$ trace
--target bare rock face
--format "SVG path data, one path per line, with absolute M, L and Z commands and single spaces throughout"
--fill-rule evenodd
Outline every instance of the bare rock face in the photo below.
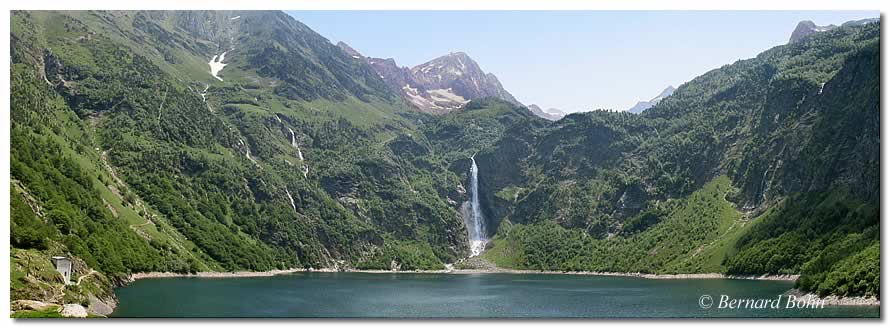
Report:
M 390 265 L 390 270 L 393 271 L 400 271 L 401 269 L 401 263 L 394 259 L 392 259 Z
M 342 41 L 337 43 L 337 47 L 338 47 L 345 53 L 355 59 L 359 59 L 363 57 L 359 52 L 354 49 L 344 42 L 343 43 Z
M 84 318 L 88 316 L 87 310 L 82 305 L 78 304 L 66 304 L 62 306 L 61 315 L 65 317 L 69 317 Z
M 89 294 L 88 297 L 89 303 L 88 312 L 106 316 L 111 314 L 114 310 L 117 304 L 114 299 L 107 300 L 103 300 L 98 298 L 92 294 Z
M 173 20 L 177 26 L 205 39 L 214 41 L 222 48 L 227 48 L 231 46 L 239 24 L 243 15 L 249 16 L 260 15 L 264 15 L 269 13 L 260 11 L 252 12 L 222 11 L 178 11 L 168 13 L 174 16 Z
M 357 60 L 365 60 L 378 74 L 391 90 L 401 95 L 404 100 L 421 111 L 431 113 L 445 113 L 462 107 L 471 100 L 493 97 L 507 101 L 518 106 L 522 105 L 503 87 L 495 75 L 484 72 L 474 60 L 464 53 L 458 52 L 439 57 L 423 64 L 410 68 L 400 66 L 391 58 L 384 59 L 364 56 L 344 42 L 340 42 L 336 45 L 346 54 Z
M 517 105 L 521 105 L 510 93 L 505 90 L 495 75 L 483 71 L 476 62 L 463 52 L 456 52 L 448 55 L 439 57 L 428 62 L 414 67 L 410 70 L 417 80 L 429 90 L 448 90 L 452 93 L 465 99 L 476 99 L 488 97 L 495 97 Z
M 37 311 L 43 311 L 58 305 L 56 304 L 33 300 L 16 300 L 11 303 L 11 309 L 14 311 L 24 310 Z
M 817 26 L 814 22 L 807 20 L 799 22 L 792 34 L 790 38 L 789 43 L 797 42 L 806 37 L 815 34 L 819 32 L 823 32 L 838 27 L 834 25 L 822 26 Z

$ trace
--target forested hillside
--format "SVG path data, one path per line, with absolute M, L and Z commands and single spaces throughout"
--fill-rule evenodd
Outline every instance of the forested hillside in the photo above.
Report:
M 543 120 L 522 107 L 495 98 L 477 99 L 447 114 L 432 115 L 418 111 L 392 90 L 363 58 L 355 58 L 283 12 L 233 12 L 34 12 L 11 14 L 11 228 L 13 299 L 71 298 L 86 305 L 90 295 L 111 300 L 110 287 L 135 272 L 256 271 L 291 268 L 440 269 L 469 255 L 464 215 L 471 155 L 479 166 L 479 194 L 492 240 L 484 257 L 503 267 L 542 270 L 567 270 L 802 274 L 799 287 L 824 294 L 877 295 L 879 288 L 879 90 L 880 25 L 839 27 L 703 74 L 640 115 L 603 111 L 572 114 L 554 123 Z M 47 271 L 54 254 L 75 258 L 75 275 L 88 277 L 75 293 L 56 294 L 60 281 Z
M 94 269 L 115 280 L 142 271 L 264 270 L 306 267 L 356 267 L 389 269 L 392 261 L 406 268 L 434 269 L 463 257 L 467 250 L 465 229 L 458 209 L 466 197 L 460 175 L 448 170 L 451 160 L 435 150 L 421 129 L 434 118 L 414 111 L 388 90 L 370 67 L 345 55 L 325 39 L 281 12 L 14 12 L 12 18 L 12 190 L 13 196 L 12 247 L 41 250 L 46 255 L 70 255 L 85 262 L 78 275 Z M 207 61 L 226 52 L 225 68 L 216 77 L 209 71 Z M 18 267 L 26 281 L 32 268 L 23 260 Z
M 773 48 L 753 58 L 715 69 L 681 86 L 674 94 L 640 115 L 602 111 L 570 115 L 556 123 L 533 133 L 519 127 L 501 143 L 478 156 L 481 170 L 491 169 L 482 184 L 487 189 L 486 206 L 492 216 L 504 219 L 489 258 L 505 266 L 536 269 L 654 272 L 660 273 L 723 272 L 734 274 L 803 274 L 798 286 L 825 294 L 878 295 L 880 259 L 874 249 L 879 244 L 880 130 L 879 24 L 839 28 L 790 45 Z M 498 169 L 505 158 L 519 158 L 518 169 Z

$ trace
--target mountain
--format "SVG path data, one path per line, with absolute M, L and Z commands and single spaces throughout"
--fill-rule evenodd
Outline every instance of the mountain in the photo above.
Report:
M 398 66 L 393 59 L 368 58 L 367 61 L 378 73 L 392 90 L 399 93 L 405 100 L 420 111 L 433 114 L 446 112 L 458 109 L 465 105 L 470 100 L 454 94 L 449 90 L 444 90 L 438 89 L 432 90 L 428 90 L 426 86 L 417 81 L 415 77 L 409 68 Z
M 338 45 L 342 51 L 356 59 L 365 58 L 366 62 L 370 65 L 385 82 L 393 92 L 400 94 L 406 101 L 421 111 L 429 113 L 444 113 L 461 108 L 470 101 L 487 97 L 493 97 L 507 101 L 517 106 L 522 106 L 509 92 L 504 89 L 500 82 L 494 74 L 484 72 L 474 60 L 462 52 L 452 53 L 432 60 L 426 63 L 410 68 L 398 66 L 393 58 L 386 59 L 369 57 L 365 57 L 341 41 Z
M 555 108 L 551 108 L 547 110 L 542 110 L 538 105 L 532 104 L 526 107 L 534 114 L 539 117 L 546 119 L 550 121 L 556 121 L 560 119 L 566 115 L 565 113 Z
M 386 84 L 371 65 L 352 56 L 282 11 L 16 11 L 11 14 L 11 138 L 16 146 L 11 149 L 12 236 L 13 298 L 55 300 L 62 283 L 33 273 L 50 267 L 50 256 L 65 255 L 75 260 L 75 276 L 91 274 L 77 291 L 68 289 L 65 298 L 89 304 L 95 295 L 101 302 L 113 303 L 112 287 L 125 282 L 130 273 L 259 270 L 308 267 L 435 269 L 467 255 L 469 250 L 460 208 L 466 200 L 464 173 L 449 170 L 453 159 L 432 153 L 422 127 L 432 118 L 416 111 Z
M 841 26 L 846 27 L 855 27 L 873 23 L 880 23 L 880 18 L 875 17 L 877 18 L 867 18 L 858 20 L 854 20 L 848 21 L 842 24 Z
M 478 99 L 488 97 L 498 98 L 516 105 L 521 105 L 511 94 L 504 89 L 500 82 L 494 74 L 484 72 L 475 61 L 463 52 L 455 52 L 432 60 L 426 63 L 413 67 L 411 71 L 415 78 L 429 90 L 448 90 L 452 93 L 466 99 Z
M 816 25 L 813 21 L 806 20 L 798 23 L 798 24 L 792 33 L 790 38 L 789 43 L 797 42 L 806 37 L 817 33 L 827 31 L 838 27 L 834 25 L 820 26 Z
M 360 59 L 364 57 L 357 51 L 344 42 L 341 41 L 336 44 L 338 48 L 339 48 L 345 53 L 351 57 L 355 59 Z
M 806 20 L 798 23 L 798 24 L 792 33 L 788 43 L 797 42 L 811 35 L 821 32 L 828 31 L 839 27 L 835 25 L 819 26 L 814 23 L 813 21 Z M 866 19 L 856 20 L 845 22 L 840 26 L 848 27 L 859 26 L 871 23 L 879 22 L 880 18 L 868 18 Z
M 640 101 L 627 111 L 631 113 L 638 114 L 656 105 L 663 99 L 673 94 L 676 89 L 672 86 L 668 86 L 657 96 L 653 98 L 648 101 Z
M 366 57 L 344 44 L 336 45 L 282 11 L 12 11 L 10 22 L 10 241 L 11 299 L 91 303 L 114 304 L 113 289 L 137 272 L 258 271 L 293 268 L 436 270 L 470 255 L 465 222 L 472 161 L 477 162 L 479 201 L 492 242 L 482 257 L 501 267 L 542 270 L 674 273 L 801 274 L 796 288 L 825 295 L 878 295 L 880 284 L 880 25 L 872 23 L 838 27 L 702 74 L 641 115 L 606 111 L 573 113 L 549 123 L 520 104 L 465 54 L 455 53 L 409 69 L 387 60 Z M 49 259 L 60 254 L 71 258 L 81 285 L 66 288 L 54 273 Z
M 801 274 L 796 287 L 823 295 L 879 295 L 880 201 L 880 24 L 868 24 L 838 28 L 813 35 L 805 41 L 772 48 L 752 58 L 718 68 L 689 81 L 642 115 L 604 111 L 571 114 L 544 128 L 513 126 L 496 144 L 474 156 L 479 169 L 480 204 L 492 230 L 498 231 L 485 257 L 498 266 L 534 270 L 673 273 L 720 272 L 731 274 Z

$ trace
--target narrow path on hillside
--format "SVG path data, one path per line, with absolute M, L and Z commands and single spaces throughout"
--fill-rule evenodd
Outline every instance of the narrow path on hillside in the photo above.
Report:
M 97 273 L 99 273 L 96 271 L 91 269 L 91 271 L 85 275 L 78 277 L 77 281 L 76 281 L 75 285 L 79 286 L 81 284 L 82 280 L 88 277 Z

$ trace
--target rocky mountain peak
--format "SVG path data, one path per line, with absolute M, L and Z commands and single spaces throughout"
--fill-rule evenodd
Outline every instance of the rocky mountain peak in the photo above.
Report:
M 477 63 L 468 54 L 461 52 L 453 52 L 449 54 L 411 68 L 412 73 L 417 81 L 422 84 L 428 89 L 450 90 L 449 92 L 468 100 L 490 97 L 495 97 L 517 105 L 521 105 L 511 94 L 504 89 L 500 82 L 494 74 L 484 72 Z
M 443 86 L 453 82 L 459 79 L 465 79 L 481 81 L 485 79 L 485 75 L 477 63 L 464 53 L 458 52 L 442 56 L 420 65 L 416 66 L 411 69 L 412 73 L 420 80 L 431 85 Z
M 799 41 L 804 38 L 813 34 L 830 30 L 838 27 L 834 25 L 820 26 L 816 25 L 815 23 L 809 20 L 805 20 L 798 23 L 798 24 L 792 33 L 788 43 L 793 43 Z
M 638 114 L 656 105 L 663 99 L 673 94 L 676 89 L 672 86 L 668 86 L 660 93 L 655 97 L 647 101 L 640 101 L 628 110 L 628 112 Z
M 355 58 L 365 58 L 368 64 L 372 67 L 391 89 L 401 94 L 404 99 L 421 111 L 433 113 L 443 113 L 460 108 L 471 100 L 489 97 L 495 97 L 517 105 L 522 106 L 511 94 L 504 89 L 500 82 L 494 74 L 484 72 L 480 67 L 470 56 L 463 52 L 452 52 L 411 68 L 398 66 L 392 58 L 387 59 L 364 57 L 343 42 L 337 45 L 346 53 Z

